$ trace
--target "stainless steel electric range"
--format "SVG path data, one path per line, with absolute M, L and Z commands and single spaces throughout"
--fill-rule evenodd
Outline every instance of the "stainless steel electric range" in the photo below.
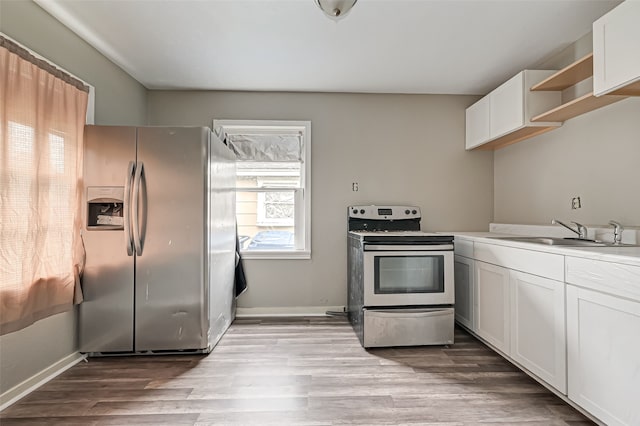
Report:
M 349 206 L 348 211 L 348 309 L 350 321 L 363 347 L 384 347 L 452 344 L 454 331 L 454 287 L 453 236 L 420 231 L 421 214 L 418 206 L 392 206 L 370 205 L 365 206 Z

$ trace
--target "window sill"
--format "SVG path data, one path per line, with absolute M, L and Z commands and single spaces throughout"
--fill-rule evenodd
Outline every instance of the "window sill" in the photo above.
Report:
M 272 250 L 265 250 L 261 251 L 257 250 L 252 250 L 248 251 L 240 251 L 243 260 L 265 259 L 274 260 L 304 259 L 311 259 L 311 252 L 308 250 L 284 251 Z

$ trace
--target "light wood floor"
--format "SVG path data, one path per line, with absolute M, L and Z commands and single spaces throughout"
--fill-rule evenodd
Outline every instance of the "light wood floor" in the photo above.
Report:
M 237 320 L 209 356 L 169 356 L 90 359 L 88 363 L 80 363 L 1 413 L 1 426 L 32 424 L 90 425 L 95 424 L 138 425 L 335 425 L 350 424 L 373 425 L 472 425 L 476 424 L 525 425 L 591 425 L 590 421 L 462 330 L 456 330 L 456 344 L 450 347 L 422 347 L 418 348 L 363 350 L 347 321 L 341 318 L 289 318 L 283 319 Z

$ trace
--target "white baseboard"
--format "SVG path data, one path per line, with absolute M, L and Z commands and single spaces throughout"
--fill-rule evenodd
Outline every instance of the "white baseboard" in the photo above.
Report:
M 297 316 L 325 316 L 327 311 L 336 312 L 343 312 L 346 308 L 343 306 L 307 306 L 303 307 L 266 307 L 246 308 L 238 307 L 236 311 L 236 317 L 239 318 L 262 317 L 274 317 Z
M 54 378 L 86 358 L 86 355 L 75 352 L 63 358 L 57 362 L 1 394 L 0 397 L 0 412 L 36 389 Z

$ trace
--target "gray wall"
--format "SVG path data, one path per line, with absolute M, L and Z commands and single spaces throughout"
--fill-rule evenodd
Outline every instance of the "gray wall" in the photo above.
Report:
M 604 225 L 613 218 L 628 226 L 640 226 L 640 169 L 637 162 L 640 157 L 640 98 L 630 98 L 566 121 L 560 129 L 513 145 L 495 152 L 494 162 L 495 222 L 510 223 L 549 223 L 552 218 L 572 220 L 586 224 Z M 591 51 L 591 34 L 587 34 L 564 51 L 542 63 L 539 68 L 560 69 Z M 571 210 L 570 199 L 580 195 L 582 203 L 582 209 Z M 567 89 L 565 95 L 569 98 L 591 87 L 578 87 L 576 91 Z M 591 86 L 590 79 L 581 86 Z
M 211 125 L 213 119 L 261 119 L 312 120 L 312 260 L 246 260 L 250 290 L 239 299 L 239 307 L 289 307 L 340 306 L 346 304 L 346 207 L 351 204 L 404 203 L 420 205 L 424 215 L 423 230 L 487 230 L 493 214 L 493 154 L 489 152 L 468 152 L 464 150 L 464 120 L 466 107 L 478 98 L 469 96 L 279 93 L 172 91 L 150 91 L 148 97 L 149 125 Z M 359 192 L 351 192 L 351 182 L 359 182 Z
M 0 7 L 0 31 L 94 86 L 96 95 L 95 110 L 95 123 L 100 124 L 145 124 L 146 114 L 146 89 L 136 81 L 65 27 L 30 0 L 10 1 L 2 0 Z M 76 315 L 73 311 L 44 319 L 23 330 L 0 337 L 0 394 L 65 357 L 77 351 L 75 332 Z
M 112 125 L 136 125 L 145 124 L 146 112 L 146 88 L 139 83 L 33 2 L 29 0 L 3 0 L 0 9 L 0 30 L 17 41 L 95 87 L 95 124 Z
M 628 226 L 640 226 L 640 168 L 638 162 L 640 150 L 640 98 L 632 98 L 565 122 L 562 128 L 495 152 L 495 222 L 506 223 L 549 223 L 552 218 L 571 220 L 586 224 L 603 225 L 613 218 Z M 570 199 L 575 196 L 581 196 L 582 209 L 570 210 Z

